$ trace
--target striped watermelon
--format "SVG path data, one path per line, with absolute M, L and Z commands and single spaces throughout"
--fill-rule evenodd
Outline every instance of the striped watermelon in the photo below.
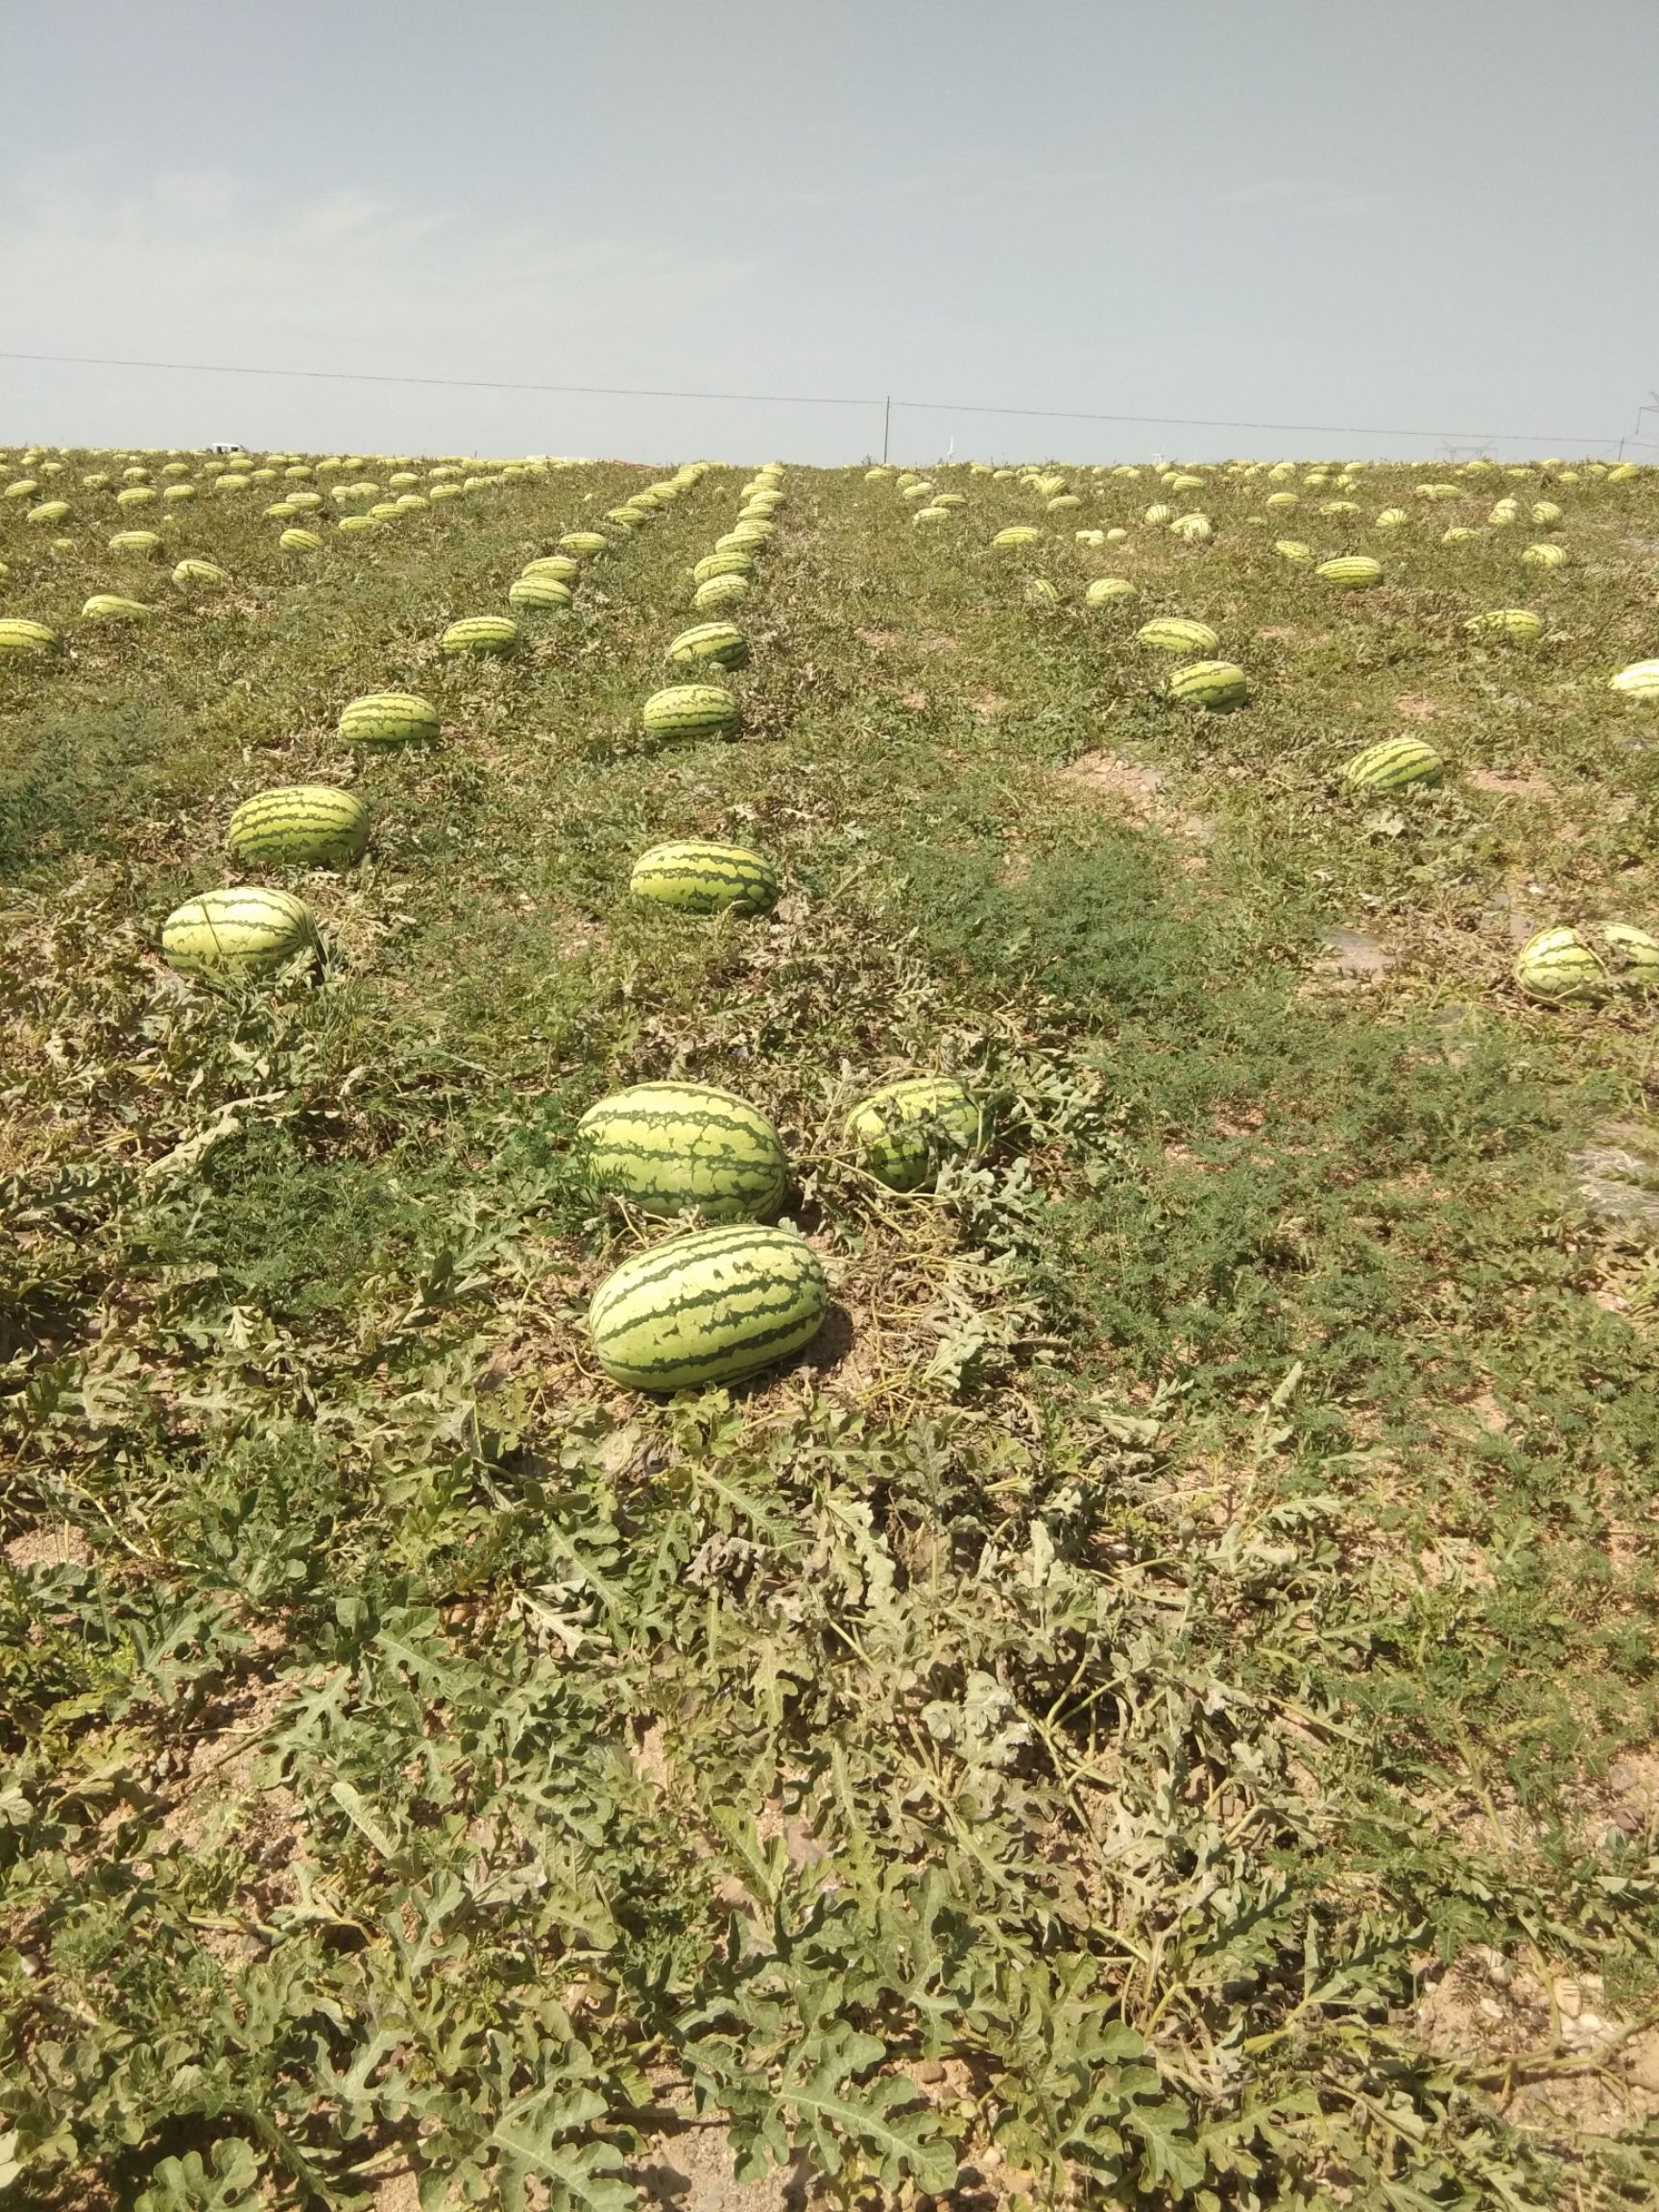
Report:
M 1045 499 L 1045 510 L 1049 513 L 1066 512 L 1080 509 L 1083 503 L 1080 497 L 1073 493 L 1066 493 Z
M 452 501 L 464 496 L 461 487 L 456 484 L 445 482 L 438 482 L 433 485 L 428 495 L 430 504 Z
M 1127 579 L 1115 576 L 1107 576 L 1094 579 L 1088 585 L 1084 595 L 1086 605 L 1103 605 L 1138 596 L 1137 588 Z
M 1527 996 L 1549 1001 L 1586 1001 L 1606 998 L 1614 986 L 1601 953 L 1581 933 L 1568 926 L 1555 926 L 1535 934 L 1520 950 L 1513 967 L 1514 981 Z
M 641 527 L 642 517 L 638 511 L 625 506 L 620 506 L 605 512 L 604 518 L 626 534 Z
M 722 575 L 734 574 L 747 576 L 754 574 L 755 563 L 752 554 L 736 549 L 704 555 L 693 566 L 692 575 L 695 582 L 701 584 Z
M 1617 672 L 1609 681 L 1610 687 L 1624 696 L 1648 704 L 1659 704 L 1659 660 L 1650 660 L 1630 664 Z
M 857 1148 L 860 1165 L 886 1187 L 897 1191 L 911 1191 L 932 1177 L 943 1155 L 976 1149 L 984 1138 L 984 1117 L 978 1104 L 961 1084 L 946 1076 L 911 1077 L 875 1092 L 854 1108 L 845 1124 L 846 1134 Z
M 1341 772 L 1344 783 L 1355 795 L 1371 796 L 1391 793 L 1413 783 L 1438 781 L 1445 766 L 1439 754 L 1420 737 L 1401 736 L 1384 739 L 1366 748 L 1346 762 Z
M 1217 636 L 1208 625 L 1193 619 L 1179 617 L 1160 617 L 1147 622 L 1137 633 L 1138 641 L 1156 650 L 1184 654 L 1207 654 L 1215 652 L 1219 642 Z
M 337 525 L 338 533 L 355 535 L 377 530 L 381 526 L 375 517 L 370 514 L 348 514 L 340 517 Z
M 1074 542 L 1091 547 L 1103 546 L 1106 541 L 1104 531 L 1096 528 L 1085 528 L 1073 532 Z
M 147 620 L 153 611 L 148 605 L 116 594 L 97 593 L 87 599 L 82 610 L 83 619 L 100 622 L 130 622 Z
M 509 603 L 516 609 L 532 613 L 568 613 L 573 605 L 573 594 L 568 585 L 556 579 L 542 575 L 531 576 L 525 575 L 517 579 L 508 589 Z
M 1314 572 L 1317 577 L 1345 589 L 1364 589 L 1382 580 L 1382 565 L 1372 557 L 1358 555 L 1333 557 L 1317 565 Z
M 768 543 L 773 533 L 773 524 L 758 520 L 740 522 L 715 541 L 715 550 L 757 550 Z
M 1164 685 L 1164 693 L 1170 701 L 1197 705 L 1209 710 L 1227 710 L 1245 704 L 1249 696 L 1248 682 L 1243 670 L 1237 665 L 1217 659 L 1199 660 L 1174 671 Z
M 1535 527 L 1551 528 L 1562 520 L 1562 509 L 1551 501 L 1539 501 L 1531 507 L 1531 521 Z
M 1174 518 L 1174 509 L 1163 503 L 1154 503 L 1144 511 L 1143 519 L 1145 523 L 1154 526 L 1165 526 Z
M 1280 491 L 1267 495 L 1264 501 L 1264 509 L 1269 512 L 1288 511 L 1295 508 L 1299 503 L 1299 494 L 1286 491 Z
M 1169 525 L 1170 533 L 1179 536 L 1187 542 L 1199 543 L 1207 541 L 1213 535 L 1212 525 L 1208 517 L 1200 513 L 1192 513 L 1179 517 Z
M 998 531 L 991 541 L 992 547 L 1020 547 L 1032 545 L 1040 542 L 1043 535 L 1039 529 L 1026 525 L 1012 525 Z
M 338 733 L 346 743 L 373 747 L 388 747 L 412 742 L 429 742 L 438 739 L 441 726 L 437 708 L 417 695 L 391 692 L 362 695 L 349 702 L 340 713 Z
M 646 1390 L 669 1391 L 737 1381 L 796 1352 L 817 1334 L 828 1309 L 828 1286 L 817 1256 L 804 1238 L 787 1230 L 744 1224 L 700 1231 L 635 1254 L 599 1286 L 589 1310 L 590 1341 L 607 1375 L 619 1383 Z
M 369 838 L 370 815 L 367 804 L 355 793 L 331 785 L 306 784 L 274 788 L 258 793 L 237 808 L 228 825 L 227 843 L 232 856 L 245 862 L 279 865 L 340 867 L 361 858 Z
M 667 1217 L 697 1209 L 712 1223 L 755 1219 L 779 1210 L 788 1185 L 788 1165 L 781 1141 L 768 1118 L 741 1096 L 703 1084 L 664 1081 L 640 1084 L 597 1102 L 583 1118 L 577 1130 L 577 1155 L 592 1187 L 655 1216 Z
M 551 580 L 569 584 L 576 580 L 581 572 L 581 563 L 574 557 L 564 553 L 536 558 L 524 565 L 521 577 L 543 576 Z
M 125 509 L 155 503 L 158 495 L 154 488 L 148 485 L 128 486 L 115 495 L 115 503 Z
M 1303 541 L 1280 541 L 1275 543 L 1274 550 L 1280 558 L 1296 565 L 1310 565 L 1314 559 L 1313 549 Z
M 1521 556 L 1522 563 L 1531 565 L 1551 568 L 1565 565 L 1568 557 L 1566 549 L 1557 543 L 1540 542 L 1526 546 Z
M 776 867 L 762 855 L 748 848 L 704 840 L 685 840 L 661 843 L 639 856 L 631 873 L 630 889 L 633 896 L 688 913 L 705 915 L 727 909 L 742 914 L 765 913 L 776 903 L 781 888 Z
M 301 527 L 290 527 L 281 532 L 277 541 L 279 548 L 292 552 L 306 552 L 321 551 L 324 541 L 316 532 Z
M 564 552 L 588 558 L 602 556 L 611 550 L 610 541 L 602 534 L 591 531 L 574 531 L 562 536 L 558 541 L 559 548 Z
M 46 655 L 54 649 L 58 641 L 56 633 L 46 625 L 23 618 L 0 618 L 0 659 L 37 657 Z
M 1442 535 L 1440 542 L 1448 545 L 1465 542 L 1476 539 L 1479 534 L 1477 530 L 1462 526 L 1451 526 Z
M 749 596 L 752 589 L 751 581 L 746 575 L 733 573 L 712 576 L 699 585 L 693 594 L 692 605 L 697 611 L 707 613 L 739 604 Z
M 1379 512 L 1375 518 L 1374 527 L 1380 530 L 1394 530 L 1407 526 L 1409 521 L 1409 516 L 1406 510 L 1398 508 L 1388 508 Z
M 161 947 L 164 957 L 178 972 L 218 981 L 243 981 L 273 974 L 301 956 L 316 957 L 317 940 L 314 918 L 301 901 L 286 891 L 246 886 L 206 892 L 176 908 L 162 925 Z
M 108 541 L 108 550 L 117 554 L 152 558 L 160 554 L 163 541 L 156 533 L 143 530 L 115 532 Z
M 1034 608 L 1046 608 L 1057 606 L 1060 602 L 1060 596 L 1057 587 L 1048 579 L 1038 577 L 1028 579 L 1023 589 L 1023 597 L 1026 604 Z
M 1522 642 L 1530 642 L 1542 636 L 1544 625 L 1541 617 L 1530 610 L 1513 609 L 1498 609 L 1479 613 L 1465 620 L 1462 626 L 1466 634 L 1480 638 L 1498 637 Z
M 731 622 L 709 621 L 693 626 L 682 632 L 671 640 L 665 652 L 665 660 L 677 668 L 697 668 L 708 664 L 734 670 L 747 665 L 750 657 L 748 641 L 743 632 Z
M 736 699 L 721 685 L 693 684 L 669 686 L 652 695 L 641 709 L 642 725 L 649 735 L 669 739 L 696 739 L 733 736 L 740 727 L 740 710 Z
M 71 508 L 65 500 L 51 500 L 28 510 L 24 518 L 27 525 L 48 526 L 60 522 L 70 516 Z
M 172 571 L 172 582 L 180 589 L 201 588 L 213 589 L 228 587 L 230 580 L 225 572 L 210 563 L 198 559 L 186 559 L 180 562 Z
M 1605 479 L 1608 484 L 1621 483 L 1634 479 L 1638 473 L 1638 465 L 1630 463 L 1620 463 L 1608 470 Z
M 460 619 L 448 625 L 440 638 L 440 650 L 449 656 L 503 657 L 515 652 L 520 641 L 521 634 L 517 624 L 509 617 L 482 615 Z

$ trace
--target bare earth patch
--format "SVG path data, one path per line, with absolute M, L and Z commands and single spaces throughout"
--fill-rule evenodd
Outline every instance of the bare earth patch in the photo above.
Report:
M 1445 706 L 1423 695 L 1401 694 L 1393 702 L 1396 712 L 1406 719 L 1413 721 L 1428 721 L 1443 716 L 1452 710 Z
M 67 1523 L 34 1528 L 11 1540 L 0 1554 L 12 1568 L 20 1572 L 70 1564 L 86 1565 L 94 1555 L 91 1546 L 81 1531 Z
M 1516 773 L 1476 768 L 1468 773 L 1464 780 L 1468 787 L 1497 796 L 1528 798 L 1552 802 L 1558 795 L 1556 787 L 1539 772 Z
M 1358 990 L 1379 982 L 1396 965 L 1395 956 L 1374 938 L 1345 927 L 1334 927 L 1328 933 L 1320 953 L 1298 995 L 1306 998 Z
M 1071 791 L 1107 806 L 1137 826 L 1155 828 L 1189 844 L 1206 845 L 1214 840 L 1214 825 L 1201 817 L 1185 813 L 1167 798 L 1165 779 L 1151 767 L 1104 751 L 1085 753 L 1057 773 L 1057 781 Z

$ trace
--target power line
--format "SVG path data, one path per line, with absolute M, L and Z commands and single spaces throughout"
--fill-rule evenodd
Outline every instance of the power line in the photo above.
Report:
M 881 405 L 880 397 L 830 397 L 819 396 L 666 390 L 361 373 L 54 354 L 0 350 L 0 359 L 58 365 L 77 365 L 258 377 L 276 376 L 296 379 L 564 395 L 637 397 L 657 398 L 857 407 Z
M 1296 435 L 1389 437 L 1490 444 L 1558 445 L 1569 448 L 1611 445 L 1615 440 L 1558 433 L 1499 433 L 1408 427 L 1153 416 L 1094 411 L 1024 408 L 895 397 L 700 391 L 265 367 L 0 350 L 0 360 L 75 366 L 426 388 L 507 392 L 556 396 L 618 397 L 724 403 L 864 407 L 1043 421 L 1087 421 L 1169 429 L 1237 429 Z M 1628 437 L 1625 444 L 1645 443 Z

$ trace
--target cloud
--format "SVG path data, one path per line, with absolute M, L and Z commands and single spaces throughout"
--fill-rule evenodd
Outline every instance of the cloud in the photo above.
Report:
M 1254 182 L 1232 189 L 1217 196 L 1216 204 L 1220 205 L 1244 205 L 1269 202 L 1281 202 L 1302 197 L 1307 188 L 1300 180 L 1289 178 L 1276 178 Z
M 664 252 L 630 237 L 582 233 L 548 207 L 534 222 L 483 227 L 441 209 L 402 207 L 356 191 L 268 207 L 225 171 L 174 171 L 137 182 L 107 175 L 88 181 L 84 168 L 36 178 L 0 201 L 0 297 L 7 298 L 10 345 L 20 350 L 443 375 L 584 381 L 685 380 L 688 357 L 725 355 L 733 316 L 746 315 L 762 291 L 758 267 L 736 257 Z

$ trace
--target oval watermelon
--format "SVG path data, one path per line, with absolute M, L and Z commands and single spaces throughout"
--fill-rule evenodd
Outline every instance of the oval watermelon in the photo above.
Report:
M 338 734 L 349 744 L 381 747 L 437 740 L 442 725 L 437 708 L 418 695 L 392 692 L 362 695 L 348 703 L 339 716 Z
M 668 686 L 647 698 L 640 714 L 645 733 L 660 739 L 695 739 L 735 736 L 741 720 L 738 703 L 732 693 L 718 685 L 694 684 Z
M 592 1188 L 662 1218 L 696 1210 L 711 1222 L 754 1219 L 779 1210 L 787 1188 L 788 1166 L 782 1145 L 769 1119 L 747 1101 L 720 1088 L 693 1083 L 664 1081 L 639 1084 L 599 1101 L 583 1117 L 577 1130 L 576 1154 Z
M 705 915 L 728 909 L 743 914 L 766 913 L 777 902 L 781 887 L 776 867 L 762 855 L 748 848 L 704 840 L 685 840 L 661 843 L 639 856 L 631 873 L 630 889 L 634 896 L 687 913 Z
M 796 1352 L 817 1334 L 828 1308 L 828 1287 L 821 1263 L 806 1240 L 787 1230 L 745 1224 L 698 1232 L 631 1256 L 598 1287 L 589 1308 L 588 1328 L 601 1365 L 614 1382 L 645 1390 L 669 1391 L 737 1381 Z
M 266 789 L 245 802 L 232 814 L 226 840 L 231 855 L 245 862 L 293 866 L 343 867 L 360 858 L 367 845 L 370 827 L 369 806 L 359 795 L 337 786 L 307 784 Z
M 245 981 L 272 975 L 301 957 L 316 958 L 316 928 L 311 913 L 301 901 L 288 892 L 249 885 L 206 892 L 176 908 L 162 925 L 161 947 L 164 957 L 178 972 L 215 981 Z
M 845 1124 L 846 1134 L 857 1148 L 860 1166 L 894 1191 L 911 1191 L 934 1175 L 943 1157 L 977 1149 L 984 1138 L 984 1116 L 978 1103 L 960 1083 L 949 1077 L 930 1075 L 904 1079 L 869 1094 L 853 1109 Z

